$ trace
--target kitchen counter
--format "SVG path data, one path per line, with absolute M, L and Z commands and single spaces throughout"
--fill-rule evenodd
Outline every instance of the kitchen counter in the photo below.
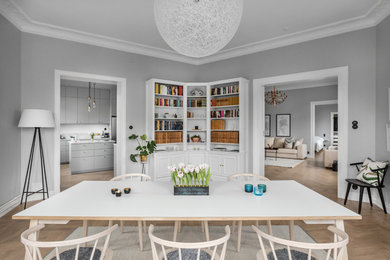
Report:
M 92 141 L 90 140 L 75 140 L 69 142 L 72 144 L 83 143 L 87 144 L 85 143 L 114 143 L 117 141 L 111 140 L 104 140 L 96 139 Z

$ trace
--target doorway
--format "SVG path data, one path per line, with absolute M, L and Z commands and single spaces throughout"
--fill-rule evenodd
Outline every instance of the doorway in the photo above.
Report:
M 338 130 L 339 139 L 340 139 L 338 146 L 338 178 L 337 195 L 340 199 L 345 194 L 346 186 L 344 180 L 348 174 L 348 90 L 348 67 L 339 67 L 336 68 L 314 71 L 270 77 L 267 78 L 255 79 L 253 83 L 253 158 L 252 162 L 253 172 L 262 175 L 265 173 L 264 154 L 264 124 L 265 104 L 264 99 L 265 97 L 264 92 L 266 87 L 273 84 L 279 84 L 309 80 L 317 80 L 332 77 L 336 77 L 338 88 L 338 97 L 339 101 L 338 108 L 338 117 L 339 121 Z
M 125 173 L 126 167 L 126 90 L 126 79 L 101 75 L 55 70 L 55 115 L 56 125 L 54 138 L 55 150 L 54 190 L 56 194 L 61 191 L 61 187 L 65 188 L 85 179 L 88 180 L 99 180 L 108 176 L 116 176 Z M 67 172 L 68 176 L 68 183 L 62 185 L 61 180 L 61 168 Z M 68 151 L 64 151 L 61 157 L 61 136 L 66 142 L 65 146 L 69 147 Z M 88 169 L 95 166 L 99 169 L 91 175 Z M 113 132 L 115 129 L 114 124 L 116 124 L 116 140 L 112 140 Z M 74 165 L 66 164 L 66 159 L 70 161 L 74 158 Z M 102 156 L 103 160 L 95 160 L 94 156 Z M 100 141 L 90 144 L 92 132 L 94 141 Z M 64 92 L 66 85 L 68 85 L 68 95 Z M 63 102 L 68 102 L 68 112 Z M 65 153 L 69 152 L 69 158 L 64 158 Z M 78 114 L 77 110 L 80 105 L 80 110 Z M 74 150 L 71 149 L 74 143 Z M 81 152 L 81 148 L 86 149 Z M 109 150 L 111 154 L 106 154 Z M 110 145 L 112 147 L 104 147 Z M 107 170 L 101 172 L 99 170 Z

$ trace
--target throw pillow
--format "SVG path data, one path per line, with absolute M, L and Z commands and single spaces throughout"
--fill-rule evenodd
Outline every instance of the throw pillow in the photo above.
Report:
M 302 138 L 300 138 L 296 140 L 294 144 L 293 149 L 297 149 L 298 146 L 303 144 L 304 139 Z
M 356 178 L 359 180 L 372 185 L 374 186 L 378 186 L 378 176 L 377 172 L 374 172 L 373 170 L 385 168 L 388 164 L 390 162 L 386 161 L 382 161 L 384 162 L 379 161 L 375 161 L 370 158 L 366 158 Z M 384 173 L 384 171 L 379 171 L 379 181 L 381 181 L 383 177 Z
M 287 137 L 289 138 L 285 138 L 284 147 L 284 148 L 288 149 L 292 149 L 293 148 L 294 140 L 292 137 Z
M 275 137 L 274 144 L 274 148 L 283 148 L 284 146 L 285 138 L 277 137 L 276 139 Z
M 274 146 L 274 137 L 266 137 L 265 140 L 265 148 L 269 148 Z

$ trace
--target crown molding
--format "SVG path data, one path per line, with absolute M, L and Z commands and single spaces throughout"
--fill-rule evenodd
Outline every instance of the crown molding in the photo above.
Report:
M 200 65 L 228 59 L 295 44 L 327 37 L 376 26 L 390 14 L 390 0 L 380 0 L 365 14 L 361 16 L 321 26 L 298 32 L 240 46 L 224 50 L 210 56 L 202 58 L 193 58 L 184 56 L 174 51 L 150 46 L 91 33 L 71 29 L 52 25 L 35 21 L 28 16 L 24 11 L 11 0 L 0 0 L 0 13 L 18 28 L 22 32 L 71 41 L 92 45 L 126 52 L 133 53 L 195 65 Z

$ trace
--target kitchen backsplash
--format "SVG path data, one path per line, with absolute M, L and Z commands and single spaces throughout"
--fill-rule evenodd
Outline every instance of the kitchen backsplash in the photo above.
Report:
M 90 133 L 93 132 L 96 134 L 101 134 L 105 127 L 108 130 L 104 131 L 110 133 L 109 124 L 85 125 L 78 124 L 76 125 L 66 124 L 62 124 L 61 127 L 60 134 L 67 139 L 70 139 L 70 136 L 75 136 L 76 139 L 90 139 Z M 101 139 L 101 135 L 95 135 L 96 140 L 97 139 Z

